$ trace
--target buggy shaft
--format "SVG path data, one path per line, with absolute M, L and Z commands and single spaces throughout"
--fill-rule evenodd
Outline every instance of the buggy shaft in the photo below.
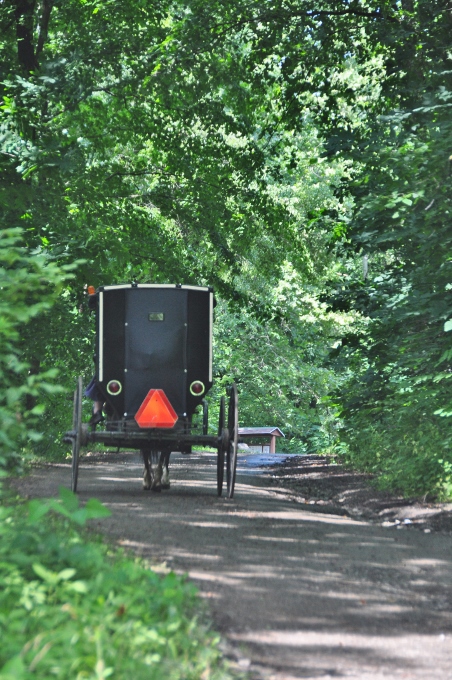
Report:
M 162 433 L 148 430 L 144 432 L 122 433 L 103 431 L 95 432 L 87 432 L 83 446 L 92 443 L 101 443 L 113 447 L 125 448 L 129 447 L 138 449 L 144 447 L 151 447 L 156 449 L 172 447 L 176 450 L 187 445 L 199 445 L 208 447 L 217 448 L 221 440 L 216 436 L 208 435 L 198 435 L 167 433 Z M 65 439 L 73 439 L 76 432 L 67 432 Z

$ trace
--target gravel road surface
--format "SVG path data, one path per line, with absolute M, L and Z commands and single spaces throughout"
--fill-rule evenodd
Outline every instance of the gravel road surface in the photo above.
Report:
M 82 459 L 79 475 L 79 494 L 82 501 L 95 496 L 112 509 L 112 516 L 94 525 L 111 539 L 152 561 L 163 562 L 176 571 L 188 573 L 207 601 L 214 625 L 224 636 L 226 653 L 252 678 L 263 680 L 354 678 L 361 680 L 402 679 L 452 680 L 452 536 L 446 532 L 429 532 L 403 523 L 384 526 L 370 520 L 357 519 L 309 501 L 261 474 L 259 459 L 240 455 L 234 500 L 216 497 L 216 464 L 214 454 L 171 455 L 171 489 L 162 493 L 144 492 L 141 487 L 142 466 L 138 453 L 100 454 Z M 31 497 L 57 496 L 59 485 L 70 485 L 70 466 L 61 464 L 36 468 L 30 476 L 14 482 L 22 494 Z

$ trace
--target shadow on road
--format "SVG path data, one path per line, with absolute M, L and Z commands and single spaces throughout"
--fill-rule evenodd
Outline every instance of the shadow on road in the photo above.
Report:
M 113 515 L 95 526 L 124 546 L 153 561 L 165 561 L 173 570 L 186 573 L 195 581 L 209 604 L 215 627 L 225 634 L 244 669 L 249 662 L 253 677 L 286 680 L 293 678 L 357 678 L 361 680 L 385 678 L 452 679 L 452 554 L 450 537 L 405 529 L 384 528 L 346 517 L 316 511 L 310 506 L 297 502 L 283 489 L 268 487 L 255 468 L 240 461 L 234 500 L 216 497 L 216 461 L 211 454 L 172 455 L 172 489 L 158 494 L 141 490 L 141 464 L 137 454 L 111 454 L 84 460 L 78 476 L 81 500 L 95 496 L 111 508 Z M 22 492 L 38 496 L 56 495 L 60 483 L 68 485 L 70 476 L 68 465 L 37 470 L 32 479 L 21 481 Z

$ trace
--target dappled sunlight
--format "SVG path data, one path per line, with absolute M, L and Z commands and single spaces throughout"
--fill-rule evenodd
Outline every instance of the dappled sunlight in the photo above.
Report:
M 188 524 L 191 526 L 196 526 L 204 528 L 224 528 L 235 529 L 239 528 L 235 525 L 222 522 L 215 523 L 215 522 L 207 522 L 191 521 L 186 522 L 182 521 L 179 523 L 184 524 Z
M 270 666 L 273 650 L 281 650 L 287 663 L 280 679 L 296 678 L 300 664 L 312 668 L 312 677 L 329 676 L 328 657 L 335 645 L 342 655 L 357 654 L 369 662 L 391 666 L 390 654 L 380 660 L 390 638 L 396 664 L 399 651 L 419 621 L 426 625 L 431 636 L 426 635 L 423 644 L 451 630 L 450 614 L 441 595 L 441 577 L 445 582 L 451 575 L 451 560 L 414 552 L 408 534 L 384 529 L 346 517 L 317 511 L 311 507 L 285 500 L 257 485 L 237 484 L 235 499 L 217 498 L 214 474 L 203 475 L 201 467 L 172 467 L 172 488 L 161 493 L 143 492 L 141 485 L 141 465 L 128 466 L 90 465 L 81 471 L 81 500 L 96 496 L 112 509 L 114 515 L 103 521 L 103 526 L 119 539 L 119 544 L 152 561 L 158 559 L 166 563 L 165 568 L 190 577 L 212 609 L 213 616 L 224 623 L 230 639 L 245 645 L 259 663 L 263 648 Z M 254 614 L 256 602 L 260 603 L 269 629 L 255 628 Z M 431 594 L 428 603 L 416 590 L 424 584 Z
M 243 537 L 244 540 L 248 540 L 267 541 L 282 543 L 301 543 L 301 539 L 290 538 L 284 537 L 276 537 L 272 536 L 270 537 L 266 537 L 255 535 L 248 535 Z
M 216 494 L 216 472 L 212 457 L 184 457 L 178 454 L 170 468 L 171 488 L 160 493 L 143 492 L 141 486 L 141 465 L 99 467 L 83 470 L 82 497 L 96 496 L 112 509 L 113 516 L 105 520 L 105 526 L 120 539 L 120 544 L 151 560 L 159 559 L 177 573 L 188 575 L 209 605 L 213 618 L 221 623 L 230 640 L 240 643 L 257 664 L 272 665 L 274 653 L 285 660 L 284 669 L 276 678 L 283 680 L 299 677 L 298 669 L 307 667 L 306 678 L 331 677 L 329 662 L 332 649 L 340 650 L 340 659 L 354 654 L 365 664 L 385 667 L 385 677 L 392 678 L 391 668 L 407 664 L 399 648 L 422 625 L 429 634 L 422 639 L 423 645 L 452 629 L 448 600 L 442 595 L 444 585 L 452 581 L 452 565 L 449 557 L 416 552 L 409 533 L 387 529 L 294 500 L 290 493 L 276 491 L 252 475 L 237 478 L 234 499 L 227 499 L 225 485 L 222 498 Z M 429 592 L 428 600 L 419 592 L 422 584 Z M 268 628 L 257 625 L 256 620 L 268 621 Z
M 193 488 L 207 488 L 210 490 L 214 489 L 213 488 L 213 482 L 209 480 L 186 480 L 188 481 L 184 481 L 184 487 Z
M 366 607 L 368 612 L 375 616 L 382 615 L 386 616 L 388 614 L 400 613 L 412 611 L 410 605 L 403 606 L 399 605 L 381 604 L 376 604 L 374 605 Z
M 147 549 L 148 548 L 148 544 L 144 542 L 135 541 L 127 539 L 119 539 L 118 544 L 125 548 L 138 549 L 139 549 L 141 553 L 142 551 Z
M 373 546 L 373 547 L 378 544 L 386 545 L 389 544 L 393 544 L 394 540 L 391 535 L 386 536 L 380 535 L 374 535 L 368 545 Z M 328 533 L 328 537 L 335 540 L 339 541 L 350 538 L 348 533 L 346 533 L 333 531 Z M 361 541 L 361 545 L 366 545 L 366 541 L 368 538 L 363 535 L 363 540 Z
M 238 642 L 244 642 L 296 648 L 311 652 L 315 650 L 326 656 L 336 647 L 342 647 L 344 652 L 355 650 L 382 655 L 388 661 L 388 650 L 395 656 L 403 659 L 407 656 L 406 650 L 410 649 L 410 657 L 413 652 L 415 658 L 425 658 L 425 651 L 431 648 L 442 648 L 452 643 L 452 636 L 409 635 L 403 636 L 407 644 L 409 640 L 413 643 L 405 646 L 400 638 L 388 635 L 375 637 L 371 635 L 342 632 L 334 633 L 333 632 L 286 630 L 285 631 L 260 629 L 252 631 L 231 634 L 230 638 Z M 433 677 L 429 675 L 425 677 Z
M 225 585 L 231 586 L 235 586 L 239 584 L 240 579 L 234 578 L 230 576 L 225 574 L 208 572 L 202 571 L 197 571 L 193 569 L 188 572 L 189 577 L 193 579 L 200 582 L 213 582 Z M 219 599 L 223 599 L 221 595 Z
M 123 547 L 143 557 L 151 567 L 156 561 L 165 570 L 188 575 L 209 605 L 211 615 L 230 640 L 256 665 L 273 669 L 275 656 L 281 661 L 274 680 L 289 680 L 304 677 L 316 680 L 325 677 L 349 677 L 340 664 L 354 657 L 360 680 L 400 677 L 392 672 L 402 667 L 410 672 L 412 659 L 441 658 L 442 651 L 451 641 L 452 626 L 451 609 L 452 558 L 447 537 L 427 536 L 415 530 L 389 529 L 297 501 L 290 495 L 277 493 L 252 475 L 239 477 L 233 499 L 217 496 L 215 466 L 208 459 L 177 456 L 170 468 L 171 488 L 158 493 L 142 490 L 142 466 L 137 458 L 133 464 L 122 461 L 94 463 L 81 467 L 79 496 L 82 503 L 95 496 L 112 510 L 112 516 L 94 524 L 96 532 L 99 526 Z M 432 678 L 418 661 L 419 674 L 405 677 Z M 379 676 L 366 675 L 366 667 L 384 669 Z M 410 657 L 404 650 L 415 645 L 422 649 Z M 414 632 L 421 630 L 426 634 L 416 638 Z
M 199 596 L 203 599 L 209 600 L 216 599 L 216 600 L 221 599 L 221 597 L 219 593 L 211 591 L 200 591 Z
M 143 510 L 142 502 L 139 501 L 142 500 L 138 498 L 127 502 L 123 502 L 117 501 L 108 503 L 108 508 L 120 511 L 121 509 L 125 512 L 128 511 L 132 511 L 132 513 L 136 513 L 142 516 Z M 158 508 L 156 509 L 160 511 L 155 512 L 156 508 L 154 508 L 152 515 L 152 522 L 155 522 L 160 519 L 162 520 L 166 520 L 167 516 L 165 512 Z
M 421 570 L 425 571 L 442 566 L 448 566 L 449 562 L 445 560 L 441 560 L 430 558 L 414 558 L 405 560 L 404 564 L 406 567 L 410 567 Z
M 292 511 L 283 510 L 279 511 L 256 512 L 255 517 L 278 520 L 300 521 L 315 522 L 333 524 L 342 524 L 362 526 L 363 522 L 357 520 L 353 520 L 347 516 L 342 517 L 335 515 L 323 514 L 295 509 Z M 233 511 L 230 514 L 240 517 L 243 516 L 247 516 L 241 511 Z
M 200 561 L 217 562 L 222 559 L 217 555 L 198 553 L 200 552 L 192 552 L 179 548 L 174 549 L 173 557 L 196 559 L 196 561 Z
M 130 484 L 130 478 L 117 477 L 107 476 L 102 476 L 98 478 L 103 481 L 112 482 L 117 482 L 123 484 Z M 141 478 L 140 480 L 134 480 L 132 481 L 137 481 L 139 483 L 141 482 Z

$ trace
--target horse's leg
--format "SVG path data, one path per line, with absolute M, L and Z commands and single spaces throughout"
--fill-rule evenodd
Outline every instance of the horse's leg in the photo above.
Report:
M 169 465 L 170 451 L 162 451 L 160 460 L 162 467 L 162 475 L 161 484 L 162 488 L 166 489 L 170 488 L 169 469 Z
M 160 492 L 162 488 L 162 473 L 161 454 L 157 451 L 153 450 L 151 453 L 151 465 L 152 477 L 151 490 Z
M 151 489 L 152 483 L 152 471 L 150 461 L 150 455 L 151 453 L 149 449 L 141 449 L 141 453 L 143 458 L 144 465 L 143 480 L 143 489 L 147 490 Z

